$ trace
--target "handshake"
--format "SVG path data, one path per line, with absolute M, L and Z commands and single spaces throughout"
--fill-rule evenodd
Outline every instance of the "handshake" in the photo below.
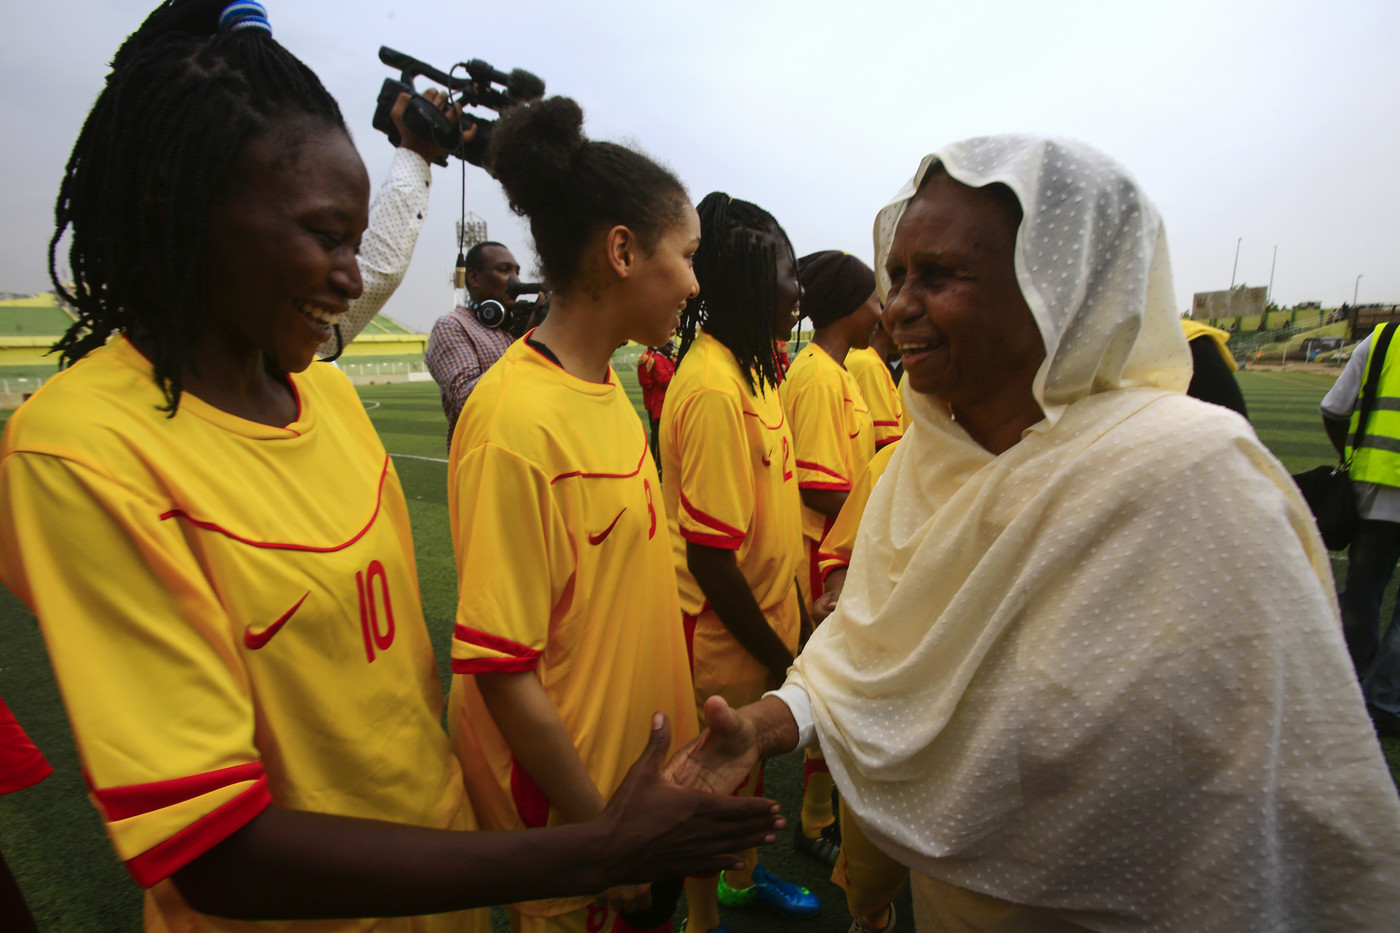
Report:
M 616 876 L 628 883 L 708 873 L 743 866 L 733 854 L 757 845 L 772 843 L 786 824 L 774 800 L 729 797 L 764 754 L 789 750 L 797 744 L 795 726 L 787 736 L 781 729 L 763 729 L 761 723 L 774 717 L 749 715 L 751 710 L 772 711 L 771 703 L 786 707 L 780 700 L 769 698 L 735 712 L 722 698 L 712 697 L 705 704 L 706 730 L 663 765 L 671 733 L 664 714 L 655 713 L 649 745 L 627 774 L 600 818 L 620 862 Z

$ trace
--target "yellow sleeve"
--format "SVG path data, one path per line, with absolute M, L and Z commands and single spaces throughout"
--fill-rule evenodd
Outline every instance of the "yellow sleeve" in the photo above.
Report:
M 547 639 L 553 607 L 561 601 L 574 572 L 574 554 L 565 523 L 552 494 L 550 483 L 539 467 L 500 445 L 486 443 L 467 453 L 450 478 L 459 493 L 454 537 L 459 587 L 451 666 L 455 674 L 528 671 L 537 667 Z
M 38 615 L 92 793 L 119 856 L 139 885 L 151 886 L 193 860 L 256 816 L 271 802 L 263 766 L 254 743 L 254 714 L 247 674 L 240 661 L 231 622 L 176 522 L 160 520 L 165 506 L 134 493 L 90 467 L 55 456 L 19 452 L 0 460 L 0 579 Z
M 881 448 L 855 483 L 832 526 L 821 542 L 818 553 L 819 571 L 823 579 L 834 570 L 848 566 L 864 510 L 875 485 L 887 467 L 896 445 L 892 443 Z
M 752 472 L 748 462 L 749 450 L 739 399 L 718 390 L 704 389 L 687 396 L 678 408 L 672 428 L 681 463 L 679 526 L 684 540 L 735 551 L 741 546 L 752 524 L 755 500 Z
M 850 439 L 846 436 L 843 419 L 845 399 L 840 383 L 819 382 L 807 386 L 792 395 L 788 412 L 794 443 L 794 458 L 799 489 L 850 490 L 852 481 L 847 465 L 850 461 Z

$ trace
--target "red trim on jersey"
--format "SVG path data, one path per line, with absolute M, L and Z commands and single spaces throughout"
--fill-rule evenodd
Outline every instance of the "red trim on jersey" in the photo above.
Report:
M 303 404 L 301 396 L 294 379 L 289 375 L 287 381 L 293 395 L 296 408 L 296 415 L 293 423 L 301 422 L 303 414 Z M 293 434 L 299 437 L 302 436 L 301 432 L 286 428 Z
M 373 512 L 364 526 L 350 538 L 341 544 L 329 546 L 315 546 L 300 544 L 255 541 L 238 535 L 214 523 L 196 519 L 182 509 L 172 509 L 158 516 L 161 521 L 173 518 L 182 518 L 199 528 L 221 534 L 230 539 L 246 545 L 267 549 L 303 551 L 317 553 L 330 553 L 342 550 L 354 544 L 370 531 L 377 519 L 382 503 L 383 487 L 388 474 L 390 460 L 386 453 L 379 481 L 376 501 Z
M 800 489 L 830 490 L 839 491 L 850 491 L 851 487 L 850 483 L 814 482 L 807 482 L 799 481 L 798 485 Z
M 512 799 L 521 820 L 526 828 L 537 828 L 546 826 L 548 822 L 550 803 L 544 792 L 513 755 L 510 776 L 510 787 Z
M 825 580 L 830 574 L 836 570 L 849 567 L 849 559 L 843 558 L 837 554 L 818 550 L 817 555 L 820 576 L 823 583 L 823 590 Z M 827 560 L 833 560 L 837 562 L 824 569 L 820 567 L 820 563 Z
M 260 780 L 265 776 L 261 761 L 253 761 L 208 772 L 148 783 L 104 788 L 92 787 L 89 779 L 90 789 L 108 822 L 114 822 L 173 806 L 236 783 Z
M 694 677 L 694 637 L 697 624 L 698 616 L 683 612 L 683 628 L 691 676 Z
M 706 526 L 727 536 L 741 540 L 746 536 L 746 532 L 728 524 L 717 518 L 697 508 L 686 496 L 683 487 L 680 491 L 680 500 L 683 507 L 695 520 Z
M 873 420 L 873 426 L 878 427 L 898 427 L 901 421 L 897 420 Z
M 777 430 L 781 428 L 785 421 L 785 413 L 783 407 L 779 406 L 780 421 L 775 425 L 769 425 L 759 416 L 757 412 L 743 411 L 743 415 L 754 418 L 764 428 L 770 430 Z
M 538 658 L 498 658 L 454 659 L 449 663 L 453 673 L 467 675 L 501 673 L 515 673 L 534 670 L 538 667 L 539 662 Z
M 644 439 L 641 456 L 635 469 L 631 472 L 622 474 L 590 473 L 579 471 L 574 471 L 558 475 L 549 481 L 551 485 L 563 479 L 572 478 L 628 478 L 636 476 L 641 472 L 642 467 L 648 456 L 648 444 L 643 431 Z
M 144 888 L 152 887 L 208 851 L 246 825 L 272 803 L 265 776 L 260 777 L 250 788 L 154 847 L 126 861 L 125 867 L 134 880 Z
M 52 768 L 24 731 L 4 701 L 0 698 L 0 795 L 12 793 L 34 785 L 48 777 L 52 772 Z
M 454 637 L 465 643 L 518 657 L 539 657 L 540 651 L 499 635 L 460 624 L 455 625 Z
M 681 535 L 686 541 L 726 550 L 736 551 L 742 546 L 743 540 L 725 536 L 711 535 L 699 532 L 695 532 L 685 529 L 681 529 Z
M 876 449 L 877 451 L 888 445 L 896 442 L 902 439 L 902 434 L 883 439 L 876 442 Z
M 834 477 L 843 482 L 849 482 L 845 476 L 840 473 L 815 462 L 796 459 L 795 463 L 798 468 L 805 469 L 827 474 Z

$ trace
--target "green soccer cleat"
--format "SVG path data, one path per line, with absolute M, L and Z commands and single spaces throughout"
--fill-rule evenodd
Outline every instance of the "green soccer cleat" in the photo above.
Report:
M 762 906 L 786 917 L 801 918 L 815 916 L 820 910 L 820 900 L 806 888 L 777 878 L 760 865 L 754 869 L 754 884 L 744 889 L 736 889 L 729 886 L 722 871 L 718 883 L 718 899 L 720 904 L 727 907 L 744 908 Z

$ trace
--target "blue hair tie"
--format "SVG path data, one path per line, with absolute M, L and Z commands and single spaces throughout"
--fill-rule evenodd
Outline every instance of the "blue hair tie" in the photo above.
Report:
M 241 30 L 254 29 L 264 31 L 270 38 L 272 31 L 264 6 L 254 0 L 238 0 L 224 8 L 219 19 L 219 32 L 230 33 Z

